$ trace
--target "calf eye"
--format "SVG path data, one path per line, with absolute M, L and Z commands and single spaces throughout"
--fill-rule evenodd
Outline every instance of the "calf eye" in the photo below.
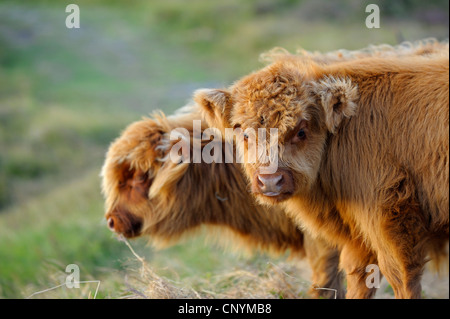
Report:
M 299 129 L 292 139 L 291 142 L 294 143 L 298 143 L 305 140 L 307 136 L 305 129 L 301 128 L 303 129 Z
M 300 129 L 297 134 L 297 137 L 302 140 L 306 137 L 306 133 L 305 133 L 304 129 Z
M 141 173 L 143 174 L 139 174 L 137 178 L 137 180 L 139 183 L 143 183 L 147 180 L 148 176 L 148 173 Z

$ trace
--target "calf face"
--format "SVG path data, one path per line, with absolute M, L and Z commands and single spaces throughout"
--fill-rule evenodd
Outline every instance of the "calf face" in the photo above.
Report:
M 155 122 L 149 120 L 145 122 L 138 122 L 129 126 L 124 135 L 113 143 L 109 150 L 102 171 L 103 181 L 103 191 L 106 196 L 106 212 L 105 216 L 108 226 L 111 230 L 123 235 L 128 238 L 136 237 L 141 235 L 144 227 L 144 221 L 152 215 L 156 218 L 154 201 L 150 200 L 148 194 L 156 173 L 162 167 L 160 159 L 164 154 L 157 148 L 162 138 L 163 133 Z
M 293 58 L 293 63 L 275 63 L 258 72 L 245 77 L 233 85 L 230 90 L 200 90 L 195 95 L 195 99 L 202 107 L 206 117 L 210 119 L 221 115 L 221 119 L 208 122 L 221 125 L 222 132 L 226 127 L 239 127 L 244 133 L 249 130 L 257 132 L 261 128 L 266 129 L 266 149 L 270 149 L 270 128 L 277 128 L 277 136 L 273 140 L 278 140 L 278 169 L 272 174 L 264 174 L 265 164 L 260 161 L 244 163 L 245 171 L 251 183 L 251 189 L 260 201 L 273 204 L 308 190 L 316 180 L 321 162 L 328 134 L 336 134 L 342 121 L 356 113 L 357 86 L 345 78 L 315 78 L 314 74 L 299 74 L 299 67 Z M 250 143 L 261 143 L 258 136 L 251 142 L 246 134 L 243 139 L 236 139 L 238 152 L 247 153 Z
M 107 212 L 106 217 L 108 226 L 111 230 L 121 234 L 128 238 L 140 236 L 143 224 L 143 215 L 135 212 L 149 210 L 151 205 L 148 201 L 148 191 L 151 185 L 152 180 L 148 176 L 148 171 L 145 172 L 134 169 L 132 169 L 127 165 L 120 167 L 122 174 L 121 178 L 118 182 L 118 194 L 119 192 L 118 202 Z

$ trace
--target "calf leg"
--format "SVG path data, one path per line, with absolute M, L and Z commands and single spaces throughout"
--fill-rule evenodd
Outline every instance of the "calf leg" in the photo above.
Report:
M 428 234 L 425 212 L 422 211 L 416 197 L 414 184 L 407 171 L 398 168 L 383 184 L 378 193 L 378 199 L 379 207 L 373 216 L 370 234 L 372 244 L 377 253 L 380 269 L 393 288 L 396 298 L 421 298 L 421 279 L 426 257 L 425 245 Z
M 346 244 L 343 248 L 341 252 L 340 266 L 345 270 L 347 281 L 347 291 L 346 298 L 351 299 L 366 299 L 373 298 L 376 292 L 376 287 L 370 287 L 367 283 L 367 278 L 370 273 L 366 271 L 368 265 L 377 264 L 376 255 L 361 242 L 355 241 Z
M 306 256 L 312 270 L 312 280 L 313 284 L 309 292 L 312 297 L 317 298 L 321 297 L 326 298 L 335 298 L 342 299 L 345 295 L 343 284 L 343 275 L 339 268 L 339 249 L 332 247 L 322 240 L 318 238 L 312 238 L 309 234 L 305 233 L 305 246 Z
M 396 298 L 421 298 L 421 279 L 426 259 L 425 241 L 427 232 L 420 217 L 418 207 L 412 207 L 401 212 L 390 212 L 390 217 L 383 219 L 380 229 L 380 236 L 377 236 L 378 256 L 380 269 L 392 287 Z

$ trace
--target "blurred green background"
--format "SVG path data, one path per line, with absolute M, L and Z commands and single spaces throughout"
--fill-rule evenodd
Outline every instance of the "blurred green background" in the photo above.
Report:
M 123 0 L 48 1 L 0 1 L 0 298 L 23 298 L 36 291 L 60 284 L 64 279 L 66 265 L 76 263 L 81 268 L 81 280 L 102 280 L 98 298 L 119 298 L 124 292 L 124 274 L 129 266 L 130 251 L 109 232 L 103 220 L 103 201 L 100 191 L 99 171 L 108 145 L 126 125 L 159 108 L 169 113 L 188 102 L 193 90 L 204 87 L 223 87 L 260 66 L 258 59 L 259 54 L 277 45 L 293 51 L 300 47 L 310 50 L 358 49 L 371 44 L 396 44 L 404 40 L 412 41 L 432 36 L 440 40 L 448 38 L 448 0 L 421 1 L 417 0 L 374 1 L 253 0 L 249 1 L 167 0 L 149 1 Z M 152 265 L 169 276 L 206 276 L 212 272 L 237 265 L 244 267 L 258 258 L 247 259 L 204 245 L 200 236 L 167 250 L 155 252 L 142 240 L 132 241 L 141 255 L 145 255 Z M 381 29 L 367 29 L 365 25 L 365 6 L 370 3 L 378 4 L 381 11 Z M 67 29 L 65 6 L 72 2 L 79 5 L 81 13 L 81 29 Z M 85 298 L 77 292 L 69 295 L 65 292 L 52 297 Z

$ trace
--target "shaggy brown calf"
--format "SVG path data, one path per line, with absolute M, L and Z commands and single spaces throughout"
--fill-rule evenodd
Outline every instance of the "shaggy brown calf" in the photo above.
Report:
M 239 127 L 243 130 L 266 128 L 268 141 L 270 128 L 278 128 L 278 170 L 273 174 L 261 174 L 260 170 L 264 165 L 259 162 L 244 164 L 246 174 L 251 184 L 252 192 L 261 203 L 283 205 L 288 213 L 315 236 L 323 238 L 341 249 L 341 266 L 347 273 L 347 298 L 370 298 L 376 291 L 367 284 L 368 274 L 365 267 L 376 263 L 393 288 L 397 298 L 420 298 L 421 290 L 420 279 L 428 256 L 438 261 L 447 255 L 446 248 L 449 232 L 449 65 L 448 50 L 431 55 L 392 57 L 370 57 L 334 63 L 317 63 L 289 55 L 278 57 L 277 61 L 265 68 L 241 79 L 228 90 L 200 90 L 194 98 L 202 106 L 210 124 L 221 127 Z M 238 152 L 248 154 L 248 134 L 239 139 Z
M 337 289 L 337 297 L 343 297 L 342 277 L 338 270 L 339 255 L 337 250 L 329 246 L 320 240 L 314 240 L 302 233 L 280 208 L 270 208 L 257 204 L 252 198 L 247 189 L 247 184 L 238 164 L 214 163 L 173 163 L 168 157 L 169 149 L 178 141 L 170 141 L 168 135 L 173 129 L 184 128 L 189 131 L 191 143 L 193 139 L 193 120 L 200 120 L 200 114 L 192 108 L 189 113 L 168 117 L 161 115 L 131 124 L 109 148 L 102 171 L 102 186 L 106 201 L 106 218 L 111 229 L 127 237 L 150 236 L 154 245 L 160 247 L 172 244 L 203 226 L 219 239 L 221 244 L 249 251 L 258 250 L 276 253 L 283 253 L 289 250 L 292 256 L 301 257 L 306 256 L 313 270 L 313 282 L 315 286 Z M 326 290 L 318 290 L 311 288 L 310 293 L 314 296 L 334 297 L 334 292 Z M 203 148 L 210 141 L 202 141 Z

